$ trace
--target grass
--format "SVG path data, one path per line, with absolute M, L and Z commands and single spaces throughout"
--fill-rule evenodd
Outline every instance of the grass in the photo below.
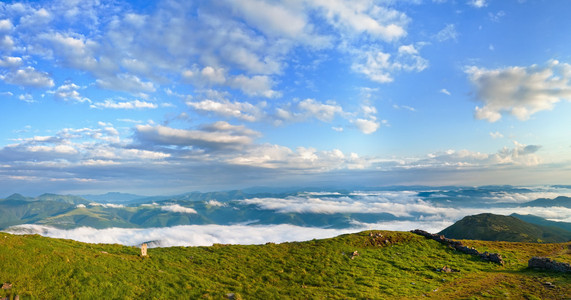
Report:
M 571 275 L 527 270 L 527 259 L 537 255 L 549 256 L 561 261 L 571 261 L 570 244 L 544 244 L 462 241 L 467 245 L 476 247 L 480 251 L 501 252 L 507 261 L 504 266 L 482 261 L 469 255 L 459 253 L 434 241 L 406 232 L 373 231 L 382 234 L 383 238 L 371 237 L 369 231 L 329 239 L 277 244 L 255 245 L 214 245 L 210 247 L 177 247 L 149 249 L 149 257 L 139 257 L 139 248 L 116 245 L 88 244 L 67 240 L 52 239 L 38 236 L 17 236 L 0 233 L 0 283 L 9 282 L 13 284 L 12 290 L 0 290 L 0 297 L 12 297 L 43 299 L 70 298 L 170 299 L 175 298 L 198 299 L 221 299 L 232 293 L 236 299 L 332 299 L 443 298 L 461 298 L 476 299 L 499 298 L 528 299 L 563 299 L 571 294 Z M 445 273 L 436 270 L 448 266 L 461 272 Z M 552 282 L 556 287 L 543 285 L 547 281 Z M 355 250 L 360 255 L 352 257 Z

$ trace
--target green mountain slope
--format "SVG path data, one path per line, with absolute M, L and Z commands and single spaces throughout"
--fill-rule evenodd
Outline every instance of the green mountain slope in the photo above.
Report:
M 510 215 L 526 222 L 538 225 L 546 226 L 555 227 L 561 228 L 566 230 L 571 231 L 571 223 L 567 222 L 550 221 L 540 217 L 532 215 L 523 215 L 514 213 Z
M 449 238 L 458 239 L 466 239 L 492 241 L 527 242 L 566 242 L 571 240 L 571 232 L 561 228 L 551 227 L 532 224 L 511 216 L 505 216 L 486 213 L 472 216 L 466 216 L 461 220 L 439 232 Z
M 527 259 L 537 255 L 549 255 L 561 261 L 571 261 L 568 249 L 571 244 L 529 244 L 474 241 L 479 250 L 501 252 L 506 262 L 504 266 L 482 261 L 472 256 L 455 251 L 433 240 L 405 232 L 374 231 L 340 236 L 335 238 L 292 243 L 257 245 L 216 245 L 209 247 L 178 247 L 149 249 L 149 257 L 141 258 L 139 248 L 116 245 L 89 244 L 34 236 L 14 236 L 0 232 L 0 283 L 12 283 L 12 289 L 0 291 L 0 297 L 11 297 L 47 299 L 61 298 L 150 299 L 321 299 L 325 298 L 344 299 L 434 298 L 441 299 L 467 298 L 560 299 L 571 293 L 571 278 L 567 275 L 526 269 Z M 460 272 L 447 273 L 440 270 L 445 266 Z M 554 287 L 545 287 L 544 282 L 551 282 Z

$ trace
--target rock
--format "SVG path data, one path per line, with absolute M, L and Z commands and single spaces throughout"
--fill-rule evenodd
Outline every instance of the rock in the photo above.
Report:
M 234 298 L 235 300 L 235 294 L 233 293 L 228 293 L 227 295 L 226 293 L 226 298 L 229 299 L 233 300 Z
M 451 273 L 452 271 L 452 269 L 447 266 L 445 266 L 441 269 L 439 270 L 442 272 L 447 273 Z
M 567 273 L 571 273 L 571 265 L 568 263 L 558 262 L 549 258 L 545 257 L 532 257 L 528 262 L 528 267 L 531 268 L 545 270 L 560 272 Z
M 6 290 L 7 289 L 11 289 L 12 287 L 12 283 L 4 283 L 1 288 Z
M 416 234 L 432 239 L 441 243 L 447 246 L 456 250 L 467 254 L 480 256 L 481 259 L 489 261 L 503 265 L 504 263 L 503 259 L 501 255 L 497 253 L 487 253 L 489 252 L 480 253 L 475 249 L 464 246 L 460 241 L 455 241 L 447 238 L 446 239 L 444 235 L 432 234 L 422 230 L 417 229 L 410 231 L 415 234 Z

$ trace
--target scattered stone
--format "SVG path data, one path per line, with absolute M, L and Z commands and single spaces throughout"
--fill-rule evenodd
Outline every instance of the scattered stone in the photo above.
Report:
M 108 252 L 104 251 L 100 251 L 100 253 L 104 254 L 108 254 Z
M 369 235 L 370 237 L 381 238 L 384 236 L 380 233 L 372 233 L 372 231 Z
M 555 285 L 553 283 L 549 282 L 546 282 L 542 284 L 545 286 L 551 288 L 555 288 Z
M 235 299 L 235 294 L 233 293 L 228 293 L 227 295 L 226 293 L 226 298 L 231 300 Z
M 457 269 L 453 269 L 447 266 L 444 266 L 444 267 L 440 269 L 435 269 L 438 271 L 446 273 L 459 272 L 461 271 Z
M 495 253 L 487 253 L 489 252 L 480 253 L 476 249 L 465 246 L 459 241 L 455 241 L 447 238 L 446 239 L 444 235 L 432 234 L 422 230 L 416 229 L 411 231 L 411 232 L 434 240 L 450 247 L 458 251 L 468 254 L 478 256 L 482 259 L 488 261 L 503 265 L 504 263 L 503 259 L 501 254 Z
M 351 259 L 353 259 L 357 256 L 359 256 L 359 255 L 358 251 L 354 251 L 352 254 Z
M 415 282 L 411 282 L 411 285 L 415 285 Z
M 544 257 L 532 257 L 528 262 L 528 267 L 531 268 L 545 270 L 560 272 L 567 273 L 571 273 L 571 265 L 568 263 L 558 262 L 550 258 Z
M 12 287 L 12 283 L 3 283 L 2 287 L 0 288 L 7 290 L 7 289 L 11 289 Z

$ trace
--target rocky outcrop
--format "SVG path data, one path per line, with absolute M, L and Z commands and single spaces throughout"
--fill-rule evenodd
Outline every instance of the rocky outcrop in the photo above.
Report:
M 528 267 L 531 268 L 558 272 L 571 273 L 571 265 L 568 263 L 558 262 L 549 258 L 545 257 L 532 257 L 528 262 Z
M 458 251 L 475 256 L 479 256 L 482 260 L 489 261 L 499 264 L 503 265 L 504 263 L 503 259 L 501 255 L 497 253 L 493 253 L 485 252 L 481 253 L 475 249 L 463 245 L 462 242 L 446 238 L 444 235 L 432 234 L 422 230 L 416 229 L 411 231 L 411 232 L 434 240 L 450 247 Z

